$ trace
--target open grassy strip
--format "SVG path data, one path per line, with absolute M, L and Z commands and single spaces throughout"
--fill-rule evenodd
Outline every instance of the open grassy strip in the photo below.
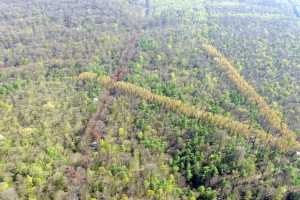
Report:
M 242 136 L 246 138 L 251 139 L 253 136 L 258 142 L 276 147 L 281 151 L 286 151 L 292 148 L 299 148 L 300 144 L 295 140 L 292 137 L 288 138 L 276 138 L 262 130 L 252 128 L 247 124 L 235 121 L 231 119 L 226 117 L 195 109 L 194 107 L 187 105 L 180 101 L 169 98 L 164 96 L 156 95 L 145 89 L 136 85 L 119 81 L 114 81 L 108 77 L 104 76 L 99 78 L 99 83 L 108 88 L 114 88 L 123 92 L 130 95 L 138 97 L 150 102 L 157 103 L 168 109 L 177 113 L 183 114 L 189 117 L 195 118 L 208 123 L 214 125 L 218 128 L 228 130 L 232 135 L 237 136 Z
M 285 137 L 289 140 L 295 140 L 295 134 L 291 131 L 289 129 L 287 125 L 269 106 L 266 102 L 263 97 L 261 97 L 249 83 L 241 77 L 241 76 L 227 58 L 224 57 L 216 48 L 211 45 L 207 44 L 203 44 L 203 48 L 207 51 L 208 55 L 214 58 L 214 60 L 225 72 L 229 79 L 234 83 L 236 87 L 241 93 L 244 96 L 248 99 L 248 101 L 258 106 L 260 113 L 267 121 L 270 127 L 278 131 L 280 135 Z

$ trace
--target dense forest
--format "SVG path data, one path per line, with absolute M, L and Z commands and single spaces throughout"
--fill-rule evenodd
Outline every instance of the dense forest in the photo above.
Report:
M 300 2 L 296 0 L 0 0 L 0 200 L 166 200 L 184 199 L 190 200 L 300 200 Z

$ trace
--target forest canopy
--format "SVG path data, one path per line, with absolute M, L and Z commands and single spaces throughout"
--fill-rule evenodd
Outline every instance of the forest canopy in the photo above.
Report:
M 79 0 L 0 0 L 0 200 L 137 200 L 141 199 L 158 200 L 184 199 L 189 200 L 258 200 L 300 200 L 300 3 L 296 0 Z

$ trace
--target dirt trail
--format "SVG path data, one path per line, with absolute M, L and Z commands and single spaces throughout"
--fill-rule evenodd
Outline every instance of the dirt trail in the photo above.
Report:
M 107 123 L 107 116 L 109 116 L 109 108 L 112 103 L 117 96 L 119 92 L 113 88 L 108 90 L 103 88 L 103 90 L 99 96 L 98 101 L 97 109 L 95 113 L 91 116 L 81 137 L 78 149 L 80 156 L 80 164 L 75 166 L 68 166 L 65 170 L 66 177 L 68 177 L 70 183 L 69 185 L 67 197 L 68 199 L 77 200 L 87 200 L 89 197 L 86 195 L 88 194 L 87 177 L 86 169 L 88 169 L 92 162 L 91 153 L 97 150 L 98 142 L 107 135 L 104 130 Z M 136 33 L 128 40 L 127 45 L 124 49 L 121 54 L 118 63 L 118 67 L 114 73 L 110 76 L 112 80 L 118 81 L 123 80 L 125 76 L 131 72 L 128 67 L 128 62 L 134 58 L 137 54 L 138 40 L 140 33 Z

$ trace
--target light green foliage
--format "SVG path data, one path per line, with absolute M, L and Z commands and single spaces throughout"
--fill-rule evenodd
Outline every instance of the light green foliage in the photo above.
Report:
M 75 149 L 76 137 L 83 125 L 83 121 L 87 116 L 86 110 L 87 102 L 87 94 L 75 92 L 75 81 L 70 81 L 64 80 L 64 84 L 58 80 L 48 81 L 42 79 L 36 82 L 28 80 L 26 86 L 21 90 L 14 92 L 14 102 L 8 99 L 9 103 L 1 104 L 6 110 L 0 123 L 0 131 L 5 134 L 5 140 L 1 141 L 0 150 L 0 156 L 1 160 L 11 164 L 0 169 L 0 179 L 12 177 L 18 177 L 19 181 L 27 186 L 22 188 L 22 183 L 17 189 L 22 193 L 21 198 L 38 199 L 43 194 L 39 192 L 51 184 L 57 183 L 49 183 L 49 177 L 61 170 L 60 166 L 69 163 L 69 155 L 72 155 L 72 149 Z M 13 104 L 15 106 L 8 106 Z M 15 113 L 18 113 L 16 117 Z
M 210 188 L 205 188 L 204 186 L 200 186 L 198 189 L 198 190 L 200 194 L 199 193 L 199 198 L 205 200 L 216 200 L 217 198 L 217 193 Z
M 119 79 L 142 87 L 155 94 L 182 101 L 188 106 L 194 106 L 195 110 L 204 110 L 245 123 L 256 129 L 263 129 L 277 137 L 277 132 L 267 127 L 257 106 L 247 102 L 240 92 L 229 83 L 226 74 L 220 72 L 213 60 L 207 57 L 201 45 L 209 42 L 227 57 L 241 75 L 245 78 L 287 124 L 292 131 L 300 132 L 299 90 L 299 55 L 300 45 L 299 41 L 300 23 L 293 10 L 295 1 L 272 0 L 268 1 L 190 0 L 149 0 L 149 15 L 145 14 L 144 0 L 109 0 L 85 1 L 41 0 L 37 2 L 17 0 L 13 1 L 0 1 L 0 190 L 0 200 L 6 191 L 16 193 L 20 200 L 28 200 L 97 199 L 128 200 L 132 199 L 171 200 L 185 199 L 190 200 L 286 199 L 299 200 L 299 177 L 300 159 L 296 152 L 281 153 L 275 148 L 256 142 L 255 133 L 247 139 L 232 135 L 209 124 L 170 111 L 159 105 L 125 95 L 120 91 L 107 90 L 95 80 L 97 76 L 111 76 L 121 69 L 129 70 Z M 84 134 L 88 121 L 99 108 L 101 104 L 100 113 L 96 120 L 93 136 Z M 93 78 L 86 80 L 77 77 L 85 71 Z
M 0 185 L 0 192 L 1 192 L 9 188 L 10 188 L 10 187 L 9 183 L 5 182 L 1 182 Z

